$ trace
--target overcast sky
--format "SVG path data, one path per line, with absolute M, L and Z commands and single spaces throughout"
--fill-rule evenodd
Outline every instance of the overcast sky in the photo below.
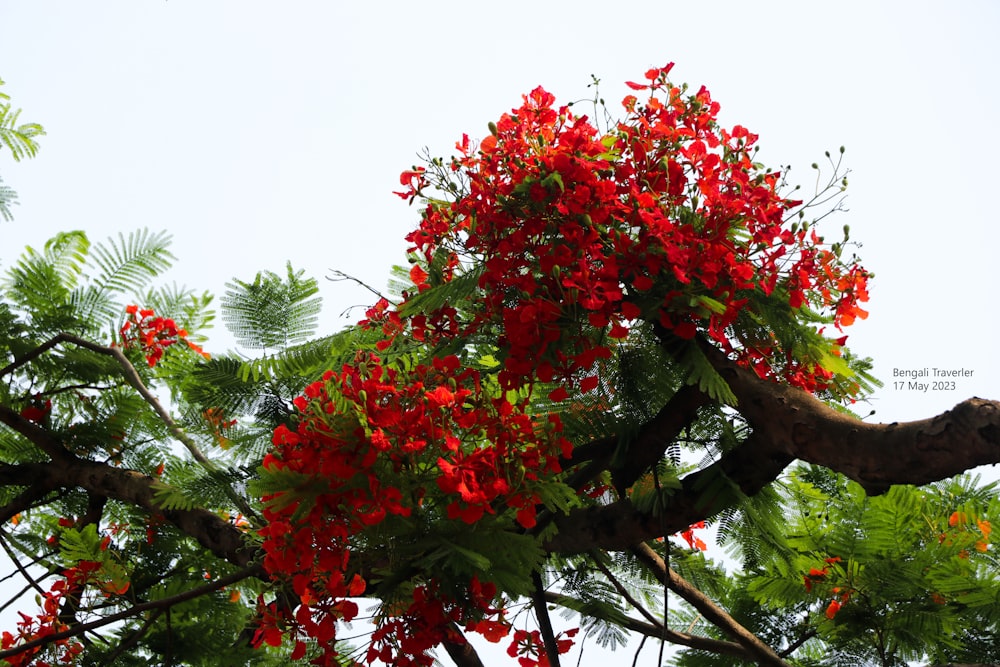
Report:
M 874 271 L 868 320 L 848 329 L 854 352 L 874 358 L 885 387 L 872 398 L 879 422 L 930 417 L 973 395 L 1000 399 L 996 282 L 1000 236 L 996 206 L 1000 4 L 989 0 L 949 2 L 628 2 L 377 2 L 143 1 L 64 2 L 0 0 L 0 77 L 24 119 L 42 123 L 48 131 L 37 159 L 16 164 L 0 150 L 0 176 L 21 195 L 14 223 L 0 223 L 0 270 L 10 266 L 26 244 L 38 247 L 59 230 L 84 229 L 94 241 L 142 227 L 172 232 L 178 263 L 167 279 L 220 294 L 230 278 L 250 279 L 260 269 L 282 271 L 286 261 L 321 279 L 336 268 L 382 288 L 390 265 L 403 262 L 404 237 L 418 213 L 390 193 L 424 146 L 446 157 L 463 132 L 481 138 L 489 122 L 520 102 L 520 94 L 542 84 L 563 102 L 587 97 L 591 73 L 601 78 L 603 95 L 614 110 L 626 91 L 621 82 L 675 60 L 674 81 L 707 86 L 721 106 L 724 125 L 742 124 L 760 135 L 761 157 L 769 166 L 792 164 L 791 178 L 811 189 L 816 178 L 809 165 L 845 144 L 850 177 L 848 211 L 830 220 L 831 236 L 848 222 L 866 266 Z M 974 371 L 952 391 L 920 392 L 894 387 L 893 369 L 964 368 Z M 361 318 L 360 309 L 342 319 L 345 308 L 370 302 L 369 295 L 348 285 L 321 280 L 326 332 Z M 225 350 L 233 340 L 216 330 L 208 349 Z M 656 664 L 649 649 L 639 664 Z

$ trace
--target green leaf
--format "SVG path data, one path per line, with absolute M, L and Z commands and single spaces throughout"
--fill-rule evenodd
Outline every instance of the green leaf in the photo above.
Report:
M 20 109 L 13 109 L 9 103 L 2 103 L 0 107 L 0 147 L 7 146 L 16 162 L 26 157 L 34 157 L 39 149 L 39 145 L 35 138 L 45 134 L 43 127 L 36 123 L 18 123 L 21 113 Z M 0 94 L 0 99 L 10 99 L 6 94 Z M 0 86 L 4 82 L 0 80 Z
M 177 510 L 191 510 L 194 506 L 194 502 L 185 495 L 182 490 L 174 486 L 166 484 L 158 480 L 154 480 L 151 485 L 154 493 L 154 502 L 157 506 L 166 511 Z
M 282 350 L 308 339 L 314 332 L 321 307 L 321 298 L 317 296 L 318 286 L 315 278 L 303 278 L 303 271 L 295 272 L 289 262 L 285 278 L 268 271 L 259 272 L 252 282 L 246 282 L 235 279 L 226 285 L 227 289 L 221 301 L 223 308 L 223 321 L 240 344 L 250 349 L 275 349 Z

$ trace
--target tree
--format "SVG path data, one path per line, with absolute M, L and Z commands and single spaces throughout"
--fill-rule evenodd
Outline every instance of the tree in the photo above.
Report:
M 676 665 L 803 665 L 997 662 L 1000 590 L 990 532 L 998 507 L 996 488 L 956 474 L 1000 459 L 999 403 L 972 399 L 929 421 L 887 425 L 868 423 L 849 410 L 876 384 L 869 361 L 850 354 L 841 330 L 866 313 L 868 272 L 853 255 L 847 227 L 840 242 L 826 243 L 812 209 L 836 209 L 846 181 L 835 158 L 828 186 L 806 202 L 785 197 L 782 176 L 753 161 L 757 137 L 742 127 L 720 128 L 710 93 L 673 85 L 668 67 L 652 69 L 624 101 L 624 119 L 601 130 L 538 87 L 495 123 L 477 148 L 464 135 L 450 161 L 434 158 L 401 174 L 401 197 L 422 207 L 408 260 L 357 326 L 316 339 L 317 283 L 292 269 L 231 282 L 221 300 L 222 319 L 253 358 L 204 354 L 201 335 L 214 316 L 209 295 L 151 285 L 170 260 L 166 235 L 142 232 L 93 246 L 81 231 L 58 235 L 40 251 L 29 249 L 7 272 L 0 304 L 0 453 L 0 541 L 41 607 L 3 633 L 0 657 L 17 666 L 56 660 L 86 664 L 280 664 L 307 658 L 314 664 L 430 665 L 436 646 L 462 667 L 482 664 L 465 635 L 503 643 L 520 665 L 555 665 L 582 632 L 615 646 L 629 631 L 682 646 Z M 733 576 L 707 558 L 699 529 L 711 522 L 742 568 Z M 374 631 L 360 640 L 344 639 L 343 624 L 362 617 L 358 598 L 375 600 Z M 575 614 L 580 628 L 556 629 L 550 605 Z

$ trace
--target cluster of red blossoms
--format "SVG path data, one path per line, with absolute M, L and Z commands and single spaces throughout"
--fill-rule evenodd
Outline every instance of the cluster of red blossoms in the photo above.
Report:
M 817 583 L 824 582 L 830 573 L 830 568 L 843 560 L 839 557 L 835 556 L 824 559 L 825 565 L 821 568 L 811 568 L 808 574 L 803 575 L 803 579 L 804 585 L 807 591 L 811 592 Z M 852 589 L 844 589 L 838 586 L 834 586 L 828 590 L 832 598 L 827 606 L 825 614 L 828 619 L 833 620 L 843 604 L 849 601 L 852 593 Z
M 60 619 L 60 612 L 63 601 L 78 586 L 76 581 L 82 575 L 85 579 L 86 573 L 78 574 L 79 570 L 75 568 L 66 571 L 66 578 L 58 579 L 45 594 L 41 602 L 41 612 L 34 617 L 18 611 L 21 618 L 17 623 L 17 634 L 4 630 L 0 636 L 0 649 L 6 650 L 14 648 L 18 645 L 49 637 L 69 628 Z M 49 667 L 52 663 L 37 658 L 44 647 L 38 646 L 5 658 L 5 662 L 13 667 Z M 82 643 L 65 639 L 53 641 L 54 650 L 58 653 L 58 664 L 72 664 L 84 648 Z
M 561 425 L 554 414 L 540 420 L 527 414 L 527 405 L 489 396 L 482 389 L 479 371 L 461 368 L 458 356 L 450 355 L 404 372 L 384 365 L 376 354 L 359 352 L 351 363 L 308 386 L 295 403 L 300 415 L 296 428 L 278 427 L 263 466 L 273 474 L 292 474 L 309 481 L 294 494 L 283 492 L 265 497 L 264 566 L 274 576 L 287 580 L 303 603 L 294 616 L 273 617 L 268 626 L 311 637 L 332 651 L 336 621 L 350 621 L 357 613 L 356 605 L 345 598 L 360 595 L 367 586 L 357 574 L 349 575 L 352 545 L 389 518 L 431 512 L 438 498 L 445 518 L 475 525 L 484 515 L 508 512 L 525 530 L 536 524 L 537 484 L 560 471 L 559 458 L 570 453 L 570 444 L 560 435 Z M 436 593 L 433 585 L 417 586 L 410 602 L 381 624 L 374 636 L 368 657 L 392 664 L 431 665 L 425 652 L 448 637 L 451 622 L 463 623 L 473 630 L 486 628 L 482 620 L 503 615 L 489 604 L 496 594 L 496 586 L 473 579 L 462 605 Z M 259 639 L 281 638 L 273 632 Z
M 154 367 L 162 357 L 165 349 L 179 341 L 183 341 L 193 350 L 207 359 L 209 355 L 200 346 L 188 340 L 186 330 L 178 328 L 173 319 L 156 316 L 153 309 L 141 309 L 136 305 L 128 305 L 126 309 L 127 318 L 120 329 L 119 333 L 123 348 L 137 347 L 142 350 L 149 366 Z
M 753 293 L 782 296 L 794 310 L 807 306 L 829 310 L 838 329 L 868 315 L 857 303 L 867 301 L 867 271 L 855 264 L 844 264 L 832 247 L 825 247 L 813 228 L 786 225 L 790 212 L 802 203 L 779 195 L 780 173 L 763 171 L 751 159 L 757 137 L 741 126 L 726 131 L 715 122 L 719 106 L 704 88 L 691 97 L 667 79 L 672 64 L 645 72 L 649 83 L 628 85 L 650 94 L 643 104 L 631 94 L 622 102 L 628 115 L 604 136 L 583 116 L 574 116 L 567 107 L 554 108 L 554 97 L 539 87 L 524 98 L 524 105 L 501 117 L 474 152 L 466 136 L 456 147 L 462 154 L 448 166 L 465 183 L 454 201 L 429 199 L 419 228 L 406 237 L 428 266 L 440 267 L 428 286 L 449 281 L 473 262 L 482 292 L 475 308 L 466 308 L 467 320 L 457 323 L 453 303 L 410 323 L 410 333 L 421 337 L 432 322 L 465 337 L 484 329 L 498 331 L 505 356 L 501 384 L 514 387 L 531 378 L 569 382 L 586 376 L 596 359 L 611 355 L 595 328 L 611 339 L 624 339 L 633 320 L 653 321 L 684 340 L 700 331 L 761 374 L 812 390 L 823 388 L 832 375 L 818 364 L 800 364 L 789 358 L 774 362 L 777 345 L 765 346 L 731 327 Z M 401 197 L 413 200 L 430 187 L 453 193 L 458 187 L 439 172 L 416 169 L 403 173 Z
M 125 593 L 130 585 L 127 581 L 123 583 L 108 580 L 102 576 L 102 562 L 81 559 L 76 566 L 63 570 L 63 577 L 56 580 L 42 598 L 40 614 L 32 616 L 19 612 L 21 618 L 17 623 L 17 634 L 5 630 L 0 637 L 0 649 L 7 650 L 22 644 L 47 638 L 70 628 L 60 616 L 67 601 L 78 601 L 87 585 L 94 585 L 106 595 L 120 595 Z M 39 645 L 5 658 L 5 662 L 12 667 L 50 667 L 53 663 L 38 658 L 46 650 L 57 655 L 58 664 L 76 664 L 77 656 L 83 652 L 84 644 L 65 638 L 52 641 L 51 648 Z M 60 520 L 60 526 L 73 526 L 73 521 L 65 518 Z M 106 549 L 111 538 L 105 537 L 101 549 Z
M 407 236 L 415 263 L 409 275 L 414 287 L 396 307 L 383 298 L 367 312 L 361 326 L 382 336 L 373 347 L 311 385 L 295 401 L 296 421 L 277 429 L 263 467 L 286 489 L 265 497 L 264 566 L 273 577 L 288 583 L 302 602 L 296 611 L 262 605 L 258 642 L 278 645 L 284 636 L 296 640 L 295 656 L 305 655 L 304 638 L 314 638 L 324 653 L 314 664 L 334 664 L 337 622 L 356 618 L 358 606 L 348 598 L 371 592 L 362 572 L 383 571 L 393 563 L 370 561 L 384 538 L 406 522 L 456 521 L 480 527 L 485 518 L 505 522 L 506 530 L 531 530 L 548 485 L 561 484 L 559 459 L 572 453 L 557 415 L 538 414 L 531 392 L 536 385 L 549 385 L 548 401 L 559 402 L 599 387 L 599 364 L 641 319 L 682 340 L 701 334 L 760 375 L 815 391 L 824 388 L 833 375 L 819 364 L 761 340 L 758 326 L 751 341 L 739 323 L 760 299 L 773 299 L 792 311 L 807 308 L 828 313 L 837 329 L 867 315 L 857 304 L 866 300 L 867 271 L 845 262 L 806 225 L 793 230 L 785 221 L 799 204 L 778 194 L 780 174 L 762 171 L 750 158 L 757 137 L 738 125 L 729 132 L 716 124 L 717 105 L 704 88 L 690 96 L 667 80 L 671 65 L 646 72 L 648 83 L 628 85 L 649 95 L 646 101 L 625 97 L 625 119 L 603 134 L 539 87 L 524 97 L 524 105 L 501 117 L 476 149 L 465 136 L 457 145 L 460 157 L 403 172 L 401 198 L 425 202 L 419 227 Z M 444 573 L 415 572 L 403 597 L 385 604 L 365 660 L 398 665 L 431 665 L 427 650 L 452 636 L 456 624 L 496 642 L 513 631 L 486 571 L 445 582 Z M 510 652 L 524 665 L 547 664 L 536 636 L 516 633 Z M 481 357 L 471 366 L 462 358 L 484 353 L 501 366 L 495 375 Z M 434 288 L 456 298 L 421 299 Z M 693 548 L 703 546 L 690 529 L 683 536 Z M 829 342 L 834 355 L 844 339 Z

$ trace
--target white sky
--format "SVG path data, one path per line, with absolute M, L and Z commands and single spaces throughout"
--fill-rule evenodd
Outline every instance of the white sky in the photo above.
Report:
M 994 282 L 998 244 L 995 127 L 1000 115 L 996 70 L 1000 60 L 1000 4 L 988 0 L 952 2 L 672 2 L 407 2 L 124 1 L 74 2 L 0 0 L 0 79 L 25 120 L 41 122 L 48 132 L 37 159 L 16 164 L 0 150 L 0 176 L 21 195 L 14 223 L 0 223 L 0 270 L 13 262 L 26 244 L 38 247 L 59 230 L 85 229 L 94 241 L 142 227 L 172 232 L 177 263 L 169 279 L 220 295 L 230 278 L 250 279 L 261 268 L 282 272 L 286 261 L 321 279 L 337 268 L 382 288 L 390 265 L 399 262 L 417 212 L 390 193 L 423 146 L 447 157 L 463 131 L 481 138 L 489 122 L 519 103 L 521 94 L 541 84 L 563 101 L 586 98 L 591 73 L 603 79 L 602 92 L 613 111 L 624 94 L 623 80 L 640 78 L 646 68 L 676 61 L 672 79 L 707 86 L 721 106 L 724 125 L 742 124 L 760 135 L 761 158 L 770 165 L 791 164 L 806 188 L 815 180 L 809 165 L 846 144 L 850 170 L 849 211 L 831 220 L 831 236 L 848 222 L 868 268 L 875 271 L 869 319 L 848 330 L 854 352 L 874 357 L 886 386 L 873 397 L 878 421 L 930 417 L 973 395 L 1000 399 L 1000 357 L 994 345 L 998 320 Z M 952 391 L 921 393 L 893 388 L 893 368 L 962 367 L 975 371 Z M 344 308 L 371 302 L 368 294 L 349 285 L 321 280 L 327 332 L 362 317 L 360 309 L 341 319 Z M 233 341 L 219 328 L 208 349 L 225 350 Z M 640 665 L 654 665 L 656 652 L 647 648 Z M 598 664 L 591 646 L 582 664 Z

